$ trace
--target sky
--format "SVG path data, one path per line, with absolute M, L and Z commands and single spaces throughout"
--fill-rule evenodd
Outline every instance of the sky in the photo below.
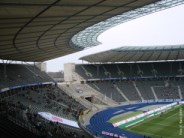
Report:
M 135 19 L 112 28 L 108 30 L 103 33 L 98 37 L 98 41 L 102 42 L 102 44 L 79 52 L 58 58 L 51 60 L 47 61 L 47 72 L 53 72 L 60 71 L 64 69 L 64 63 L 87 63 L 78 59 L 83 56 L 107 50 L 124 46 L 146 46 L 171 45 L 184 44 L 184 5 L 180 5 L 180 6 L 175 7 L 161 11 Z

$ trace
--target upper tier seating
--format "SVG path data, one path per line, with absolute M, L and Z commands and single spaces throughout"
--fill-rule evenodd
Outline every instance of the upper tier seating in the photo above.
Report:
M 37 67 L 32 65 L 18 64 L 7 64 L 6 67 L 6 77 L 4 74 L 4 68 L 5 64 L 0 64 L 0 89 L 3 88 L 5 88 L 11 86 L 23 85 L 28 84 L 40 82 L 49 82 L 53 81 L 45 72 L 41 71 Z
M 180 75 L 184 75 L 184 61 L 179 61 L 177 62 L 164 62 L 146 63 L 131 63 L 107 64 L 83 64 L 81 65 L 79 64 L 75 66 L 75 71 L 85 79 L 104 78 L 120 78 L 124 77 L 143 76 L 163 76 Z

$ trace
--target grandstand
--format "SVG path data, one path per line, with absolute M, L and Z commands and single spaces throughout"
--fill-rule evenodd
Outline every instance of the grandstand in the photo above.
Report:
M 0 132 L 2 137 L 28 137 L 33 138 L 37 137 L 72 138 L 109 137 L 130 138 L 132 137 L 141 138 L 145 137 L 143 133 L 137 133 L 134 128 L 130 130 L 112 125 L 130 118 L 125 115 L 133 117 L 145 112 L 145 110 L 153 110 L 157 108 L 162 108 L 164 105 L 173 103 L 178 106 L 184 98 L 184 60 L 183 45 L 143 47 L 123 47 L 83 57 L 80 59 L 90 62 L 89 64 L 79 64 L 69 63 L 65 64 L 64 76 L 61 74 L 51 75 L 52 79 L 46 72 L 46 65 L 44 61 L 69 54 L 90 47 L 101 44 L 97 39 L 100 34 L 112 27 L 145 15 L 183 4 L 184 0 L 152 0 L 148 1 L 140 0 L 118 0 L 115 2 L 111 0 L 80 0 L 76 1 L 70 0 L 47 0 L 39 1 L 31 0 L 27 1 L 19 0 L 4 0 L 0 2 L 0 58 L 1 60 L 0 67 Z M 58 75 L 61 75 L 58 81 Z M 114 117 L 117 122 L 114 123 Z M 155 135 L 160 137 L 159 133 Z M 60 79 L 64 77 L 64 81 Z
M 90 86 L 118 102 L 128 101 L 142 100 L 157 99 L 170 99 L 171 97 L 177 99 L 183 99 L 183 76 L 182 78 L 183 72 L 183 61 L 177 61 L 179 62 L 173 61 L 175 62 L 161 62 L 135 63 L 101 64 L 96 64 L 76 65 L 76 72 L 82 76 Z M 113 69 L 114 72 L 109 70 Z M 120 98 L 121 101 L 117 98 Z M 164 69 L 167 68 L 167 70 Z M 107 74 L 108 71 L 108 76 Z
M 5 79 L 2 73 L 4 79 L 0 81 L 2 82 L 0 87 L 2 87 L 0 95 L 1 101 L 1 105 L 5 105 L 1 107 L 1 111 L 7 110 L 8 116 L 10 120 L 15 122 L 19 121 L 22 125 L 21 125 L 25 130 L 23 131 L 31 131 L 35 135 L 31 137 L 42 137 L 47 135 L 47 131 L 51 132 L 57 137 L 62 136 L 73 137 L 74 133 L 79 137 L 85 136 L 86 135 L 81 129 L 77 128 L 77 129 L 65 124 L 66 125 L 57 126 L 57 124 L 52 124 L 59 128 L 58 131 L 62 131 L 58 134 L 57 135 L 50 127 L 44 128 L 44 124 L 43 122 L 39 129 L 35 129 L 39 120 L 43 120 L 45 122 L 42 118 L 38 118 L 34 121 L 29 119 L 29 116 L 32 116 L 40 112 L 48 112 L 56 116 L 77 122 L 79 116 L 82 111 L 86 109 L 86 107 L 82 105 L 70 96 L 56 86 L 54 82 L 46 73 L 41 71 L 36 67 L 32 65 L 16 64 L 7 65 L 7 73 Z M 4 130 L 2 130 L 5 137 L 9 134 L 6 134 L 7 128 L 5 132 Z M 17 133 L 12 135 L 21 135 Z M 22 135 L 26 136 L 26 133 Z M 39 131 L 41 127 L 41 132 Z M 34 131 L 32 130 L 34 127 Z M 6 106 L 6 108 L 3 107 Z
M 177 61 L 160 61 L 136 62 L 123 63 L 125 62 L 117 63 L 105 63 L 101 64 L 97 63 L 89 64 L 71 64 L 69 63 L 65 65 L 65 69 L 67 70 L 69 75 L 65 75 L 65 79 L 68 83 L 68 86 L 62 85 L 61 83 L 60 87 L 65 87 L 72 88 L 67 92 L 71 91 L 79 97 L 90 97 L 89 89 L 83 89 L 87 87 L 87 86 L 92 88 L 91 93 L 91 97 L 92 99 L 96 96 L 100 97 L 97 93 L 101 93 L 103 95 L 101 98 L 106 105 L 106 107 L 112 107 L 110 108 L 105 108 L 98 106 L 97 112 L 91 113 L 91 118 L 85 116 L 81 119 L 86 130 L 98 137 L 107 137 L 116 135 L 118 137 L 144 137 L 144 135 L 149 136 L 160 136 L 163 134 L 155 132 L 153 135 L 150 130 L 137 134 L 138 132 L 132 129 L 112 128 L 113 125 L 108 121 L 112 118 L 117 118 L 121 120 L 127 113 L 131 112 L 135 115 L 142 108 L 149 110 L 157 107 L 161 104 L 162 106 L 173 102 L 183 100 L 184 93 L 183 64 L 182 60 Z M 77 89 L 78 87 L 82 89 L 83 93 L 78 94 Z M 94 55 L 90 55 L 90 59 L 91 58 L 98 56 L 98 54 Z M 163 135 L 168 136 L 170 134 L 165 132 Z M 180 137 L 177 133 L 174 137 Z M 111 98 L 114 102 L 107 100 Z M 90 101 L 94 106 L 93 100 Z M 116 107 L 115 106 L 119 105 L 125 105 Z M 84 57 L 84 59 L 88 59 L 88 57 Z M 99 102 L 98 104 L 103 104 Z M 87 120 L 84 119 L 88 118 Z

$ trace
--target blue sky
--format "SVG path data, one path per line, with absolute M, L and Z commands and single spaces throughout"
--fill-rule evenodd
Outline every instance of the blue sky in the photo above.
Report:
M 47 61 L 47 71 L 54 71 L 52 72 L 63 70 L 63 64 L 66 63 L 82 63 L 82 61 L 78 60 L 80 57 L 91 54 L 119 47 L 126 46 L 148 46 L 163 45 L 167 45 L 184 44 L 184 5 L 181 5 L 176 7 L 165 10 L 148 15 L 119 25 L 108 30 L 99 36 L 98 39 L 102 44 L 98 46 L 84 50 L 83 51 L 72 54 L 55 59 Z

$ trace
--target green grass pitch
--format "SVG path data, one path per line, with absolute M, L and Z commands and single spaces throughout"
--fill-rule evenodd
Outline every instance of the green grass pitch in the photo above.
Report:
M 118 122 L 122 120 L 124 120 L 137 115 L 143 113 L 143 111 L 138 111 L 140 110 L 133 112 L 117 117 L 113 118 L 112 118 L 106 122 L 114 123 Z
M 130 127 L 126 128 L 126 130 L 143 135 L 149 136 L 152 138 L 184 138 L 184 105 L 182 105 L 170 111 L 166 112 L 161 115 L 156 115 L 158 116 L 153 117 L 142 122 L 134 125 Z

